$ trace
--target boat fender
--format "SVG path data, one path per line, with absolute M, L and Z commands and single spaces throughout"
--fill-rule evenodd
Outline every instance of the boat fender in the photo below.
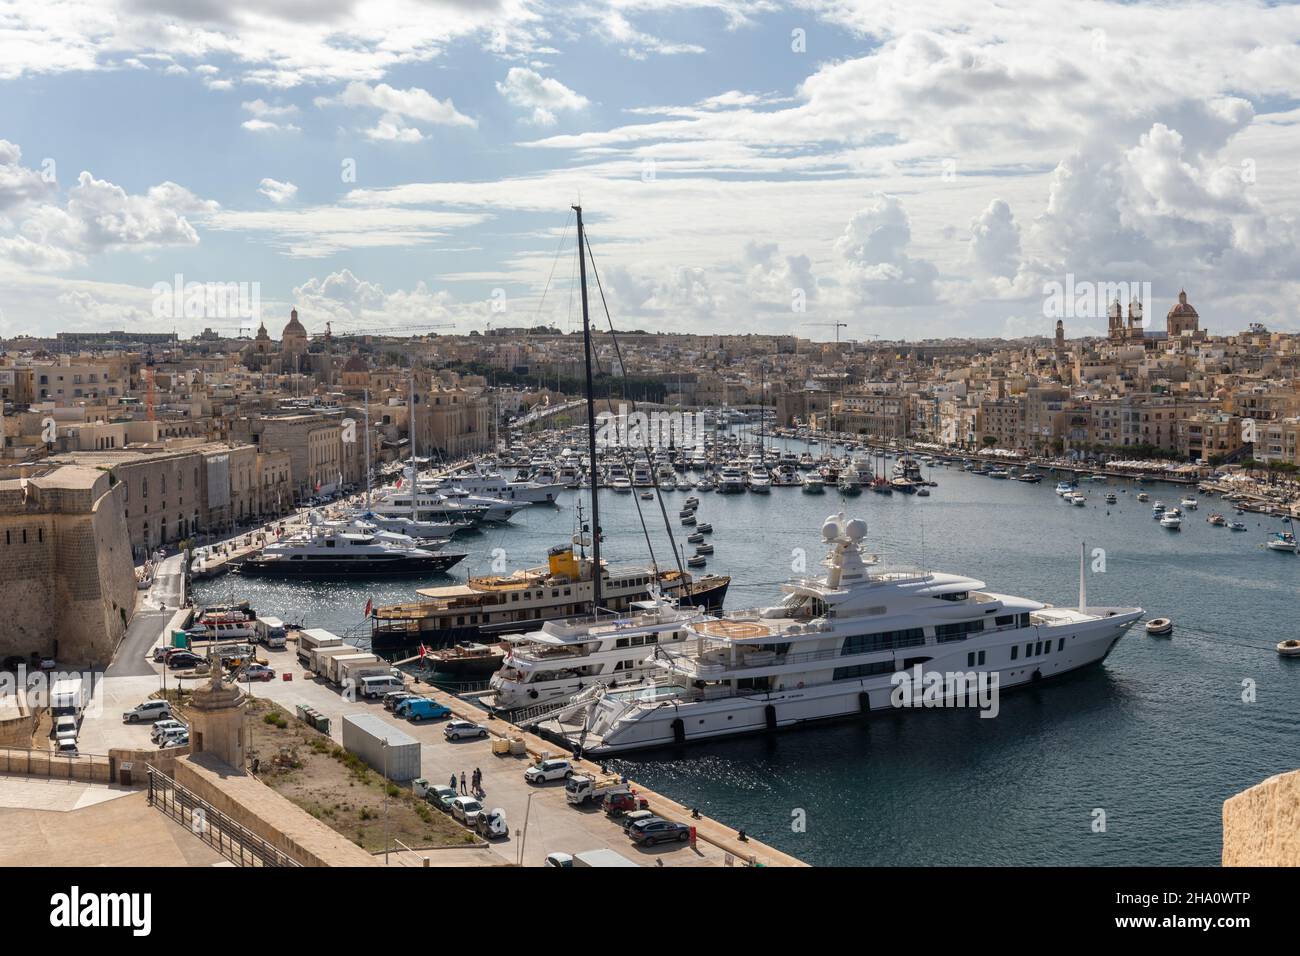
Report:
M 858 693 L 860 707 L 860 711 L 864 714 L 870 713 L 870 694 L 865 691 Z
M 1035 682 L 1041 681 L 1042 677 L 1041 669 L 1037 669 L 1033 672 L 1032 679 Z
M 538 698 L 538 692 L 535 688 L 529 691 L 529 696 L 534 699 Z
M 684 726 L 684 721 L 680 718 L 675 718 L 672 722 L 671 726 L 673 734 L 673 739 L 676 744 L 684 744 L 686 740 L 686 736 Z
M 777 728 L 777 717 L 775 705 L 769 704 L 765 708 L 765 714 L 766 726 L 769 731 L 775 731 Z

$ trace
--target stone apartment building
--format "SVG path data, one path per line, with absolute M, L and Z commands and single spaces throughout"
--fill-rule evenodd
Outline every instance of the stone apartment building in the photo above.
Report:
M 1004 397 L 1000 398 L 986 398 L 979 403 L 976 421 L 976 432 L 979 443 L 1007 449 L 1023 448 L 1026 443 L 1025 416 L 1025 406 L 1023 401 L 1015 398 Z
M 104 359 L 64 355 L 56 365 L 35 365 L 32 370 L 33 382 L 33 401 L 51 401 L 60 406 L 69 406 L 84 402 L 99 402 L 116 403 L 130 392 L 129 368 L 122 358 Z
M 1179 426 L 1179 455 L 1188 461 L 1222 459 L 1237 452 L 1243 445 L 1243 430 L 1241 417 L 1226 411 L 1204 411 L 1193 415 L 1182 421 Z M 1256 456 L 1259 457 L 1261 445 L 1267 445 L 1266 439 L 1256 444 Z
M 835 400 L 832 404 L 830 418 L 831 427 L 841 430 L 886 438 L 903 438 L 909 434 L 909 426 L 916 414 L 916 396 L 911 393 L 846 394 L 842 400 Z
M 462 388 L 425 388 L 417 389 L 415 400 L 417 454 L 424 456 L 432 455 L 453 458 L 484 451 L 490 448 L 492 443 L 492 410 L 490 402 L 480 395 L 475 395 Z

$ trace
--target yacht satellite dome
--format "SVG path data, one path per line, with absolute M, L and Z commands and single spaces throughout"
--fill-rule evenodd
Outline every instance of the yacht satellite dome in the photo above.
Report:
M 828 541 L 832 541 L 839 537 L 841 530 L 837 519 L 834 515 L 827 518 L 823 525 L 821 530 L 824 540 Z
M 860 542 L 865 536 L 867 532 L 867 524 L 864 519 L 851 519 L 844 528 L 844 532 L 847 537 L 854 542 Z

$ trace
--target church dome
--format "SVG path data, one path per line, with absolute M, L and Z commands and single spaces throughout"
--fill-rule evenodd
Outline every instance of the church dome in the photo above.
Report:
M 343 368 L 343 372 L 348 373 L 363 373 L 368 370 L 365 360 L 358 354 L 353 354 L 347 361 Z
M 1193 306 L 1187 301 L 1187 295 L 1185 291 L 1180 291 L 1177 303 L 1169 310 L 1168 317 L 1184 316 L 1191 318 L 1195 318 L 1199 317 L 1197 312 Z
M 302 338 L 306 338 L 307 334 L 305 329 L 299 320 L 297 310 L 293 309 L 291 312 L 291 316 L 282 333 L 282 338 L 298 337 Z

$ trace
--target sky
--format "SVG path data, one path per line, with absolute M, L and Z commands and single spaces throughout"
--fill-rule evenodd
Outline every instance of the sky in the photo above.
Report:
M 784 332 L 822 340 L 1051 335 L 1051 286 L 1127 284 L 1150 291 L 1144 312 L 1157 328 L 1183 288 L 1211 333 L 1230 334 L 1253 322 L 1300 332 L 1300 8 L 1284 3 L 1202 2 L 779 0 L 0 0 L 0 337 L 75 329 L 244 333 L 263 319 L 275 339 L 295 305 L 307 330 L 482 331 L 494 326 L 578 326 L 572 204 L 581 203 L 602 288 L 617 327 L 686 332 Z M 198 296 L 178 311 L 175 290 L 191 284 L 243 284 L 235 302 Z M 1105 331 L 1104 305 L 1070 311 L 1068 337 Z

